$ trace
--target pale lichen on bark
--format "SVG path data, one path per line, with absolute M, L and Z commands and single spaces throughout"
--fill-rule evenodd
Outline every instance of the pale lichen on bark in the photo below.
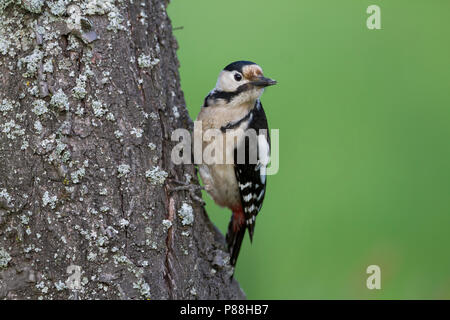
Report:
M 37 299 L 93 299 L 240 298 L 244 296 L 237 283 L 229 280 L 232 272 L 222 237 L 209 220 L 201 206 L 191 200 L 188 192 L 169 193 L 171 179 L 181 180 L 184 175 L 196 176 L 192 165 L 175 166 L 170 162 L 171 132 L 178 128 L 191 128 L 179 82 L 176 44 L 166 12 L 167 1 L 83 0 L 0 0 L 0 298 Z M 80 266 L 80 282 L 75 291 L 68 280 L 73 266 Z

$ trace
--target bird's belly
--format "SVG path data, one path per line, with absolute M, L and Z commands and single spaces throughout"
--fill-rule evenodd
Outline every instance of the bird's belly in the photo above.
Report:
M 202 180 L 205 185 L 205 188 L 217 204 L 224 207 L 233 208 L 240 203 L 240 196 L 234 170 L 234 164 L 218 164 L 208 165 L 204 164 L 199 167 L 199 172 Z

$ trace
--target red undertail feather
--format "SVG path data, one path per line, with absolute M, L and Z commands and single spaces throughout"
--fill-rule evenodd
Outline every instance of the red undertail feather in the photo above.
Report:
M 245 222 L 245 218 L 242 206 L 239 206 L 231 209 L 233 213 L 228 227 L 228 231 L 226 237 L 228 248 L 230 253 L 231 259 L 230 261 L 231 265 L 235 266 L 239 253 L 241 246 L 245 233 L 246 227 Z

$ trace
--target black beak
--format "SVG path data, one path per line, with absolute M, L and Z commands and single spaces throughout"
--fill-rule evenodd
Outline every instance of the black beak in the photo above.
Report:
M 255 86 L 263 87 L 272 86 L 270 85 L 274 85 L 278 82 L 277 81 L 272 79 L 261 76 L 260 76 L 255 79 L 257 80 L 252 81 L 251 84 Z

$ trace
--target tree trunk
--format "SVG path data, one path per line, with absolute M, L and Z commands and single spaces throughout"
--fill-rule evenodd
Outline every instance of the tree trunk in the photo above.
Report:
M 0 299 L 222 299 L 245 298 L 236 280 L 230 281 L 231 268 L 223 237 L 209 220 L 202 206 L 192 200 L 188 191 L 170 192 L 173 179 L 198 183 L 193 165 L 174 165 L 170 158 L 172 147 L 178 142 L 171 142 L 171 134 L 176 128 L 192 128 L 180 87 L 176 51 L 177 46 L 166 11 L 167 1 L 157 0 L 136 1 L 118 0 L 0 0 Z

